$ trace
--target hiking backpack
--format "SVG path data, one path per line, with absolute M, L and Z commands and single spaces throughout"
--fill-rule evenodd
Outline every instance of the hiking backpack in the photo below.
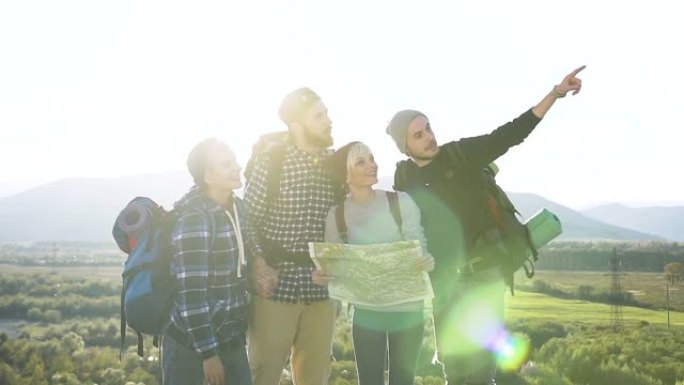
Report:
M 174 293 L 174 286 L 170 268 L 172 256 L 170 237 L 171 229 L 176 219 L 175 211 L 167 211 L 150 198 L 136 197 L 120 212 L 113 227 L 113 235 L 120 249 L 128 254 L 122 274 L 123 283 L 121 295 L 121 354 L 124 348 L 125 335 L 127 326 L 131 327 L 138 335 L 138 356 L 143 356 L 142 334 L 155 336 L 154 346 L 158 346 L 158 338 L 170 321 L 169 313 Z
M 514 273 L 522 268 L 528 278 L 532 278 L 534 274 L 534 264 L 537 260 L 538 252 L 531 240 L 529 230 L 521 220 L 521 216 L 507 195 L 495 180 L 496 171 L 489 164 L 481 170 L 479 174 L 482 191 L 485 201 L 485 207 L 481 207 L 479 220 L 474 225 L 473 233 L 474 237 L 471 242 L 469 265 L 472 270 L 481 270 L 500 265 L 504 280 L 514 295 Z M 458 146 L 451 147 L 443 147 L 447 153 L 450 164 L 456 167 L 465 163 L 465 157 Z
M 272 205 L 279 190 L 286 151 L 288 132 L 274 132 L 262 135 L 252 148 L 252 154 L 245 167 L 244 174 L 246 182 L 245 189 L 250 182 L 257 158 L 267 154 L 269 158 L 267 166 L 267 182 L 266 201 L 268 205 Z
M 176 210 L 167 211 L 151 199 L 144 197 L 136 197 L 125 206 L 116 219 L 113 229 L 113 236 L 120 249 L 128 254 L 122 274 L 123 283 L 121 295 L 121 344 L 120 357 L 123 352 L 127 325 L 132 328 L 138 335 L 138 355 L 143 357 L 143 334 L 153 336 L 153 345 L 158 348 L 159 337 L 170 323 L 170 312 L 175 292 L 175 280 L 170 268 L 173 257 L 171 242 L 171 231 L 178 217 Z M 208 215 L 211 228 L 212 245 L 215 235 L 213 230 L 215 226 L 213 216 Z

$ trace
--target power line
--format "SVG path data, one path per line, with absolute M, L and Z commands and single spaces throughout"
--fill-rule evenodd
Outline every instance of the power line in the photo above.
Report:
M 610 260 L 611 272 L 611 324 L 614 332 L 621 332 L 624 328 L 622 303 L 623 305 L 624 295 L 621 280 L 622 261 L 618 256 L 615 246 L 613 249 L 613 253 Z

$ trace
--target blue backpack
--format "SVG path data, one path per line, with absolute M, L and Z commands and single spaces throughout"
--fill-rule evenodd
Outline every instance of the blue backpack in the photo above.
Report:
M 167 211 L 149 198 L 135 197 L 119 214 L 113 227 L 113 235 L 120 249 L 128 254 L 122 274 L 123 282 L 121 297 L 121 345 L 120 358 L 124 348 L 126 327 L 130 326 L 138 335 L 138 356 L 143 356 L 143 334 L 154 336 L 154 346 L 158 346 L 158 338 L 170 321 L 169 313 L 174 293 L 174 282 L 170 267 L 173 256 L 170 241 L 171 230 L 177 217 L 175 210 Z

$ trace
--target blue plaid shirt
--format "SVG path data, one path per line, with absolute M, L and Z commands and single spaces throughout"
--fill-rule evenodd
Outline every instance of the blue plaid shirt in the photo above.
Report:
M 171 269 L 176 281 L 176 292 L 170 318 L 175 328 L 188 336 L 193 348 L 205 359 L 218 354 L 219 345 L 237 337 L 242 338 L 246 330 L 247 310 L 247 296 L 244 269 L 239 269 L 237 234 L 228 215 L 243 228 L 246 216 L 246 208 L 243 202 L 235 198 L 235 203 L 238 212 L 236 217 L 232 207 L 228 210 L 209 198 L 198 187 L 193 187 L 185 197 L 175 205 L 179 215 L 172 232 L 173 259 Z

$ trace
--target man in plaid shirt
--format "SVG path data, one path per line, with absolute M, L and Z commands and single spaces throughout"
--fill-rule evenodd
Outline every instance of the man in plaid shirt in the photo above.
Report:
M 250 210 L 247 232 L 251 247 L 252 279 L 256 294 L 250 304 L 251 313 L 248 333 L 249 355 L 254 385 L 278 385 L 287 357 L 291 355 L 292 374 L 297 385 L 323 385 L 327 383 L 330 369 L 330 355 L 337 305 L 328 296 L 327 288 L 313 284 L 311 276 L 314 266 L 308 255 L 308 242 L 323 242 L 325 217 L 335 201 L 336 189 L 328 172 L 323 169 L 323 162 L 330 154 L 328 147 L 332 146 L 331 124 L 326 107 L 318 96 L 308 88 L 295 90 L 286 96 L 279 110 L 280 119 L 288 126 L 289 139 L 279 150 L 281 154 L 280 175 L 273 175 L 272 159 L 276 150 L 257 155 L 251 176 L 245 192 L 245 198 Z M 278 189 L 268 192 L 269 180 L 279 177 Z
M 171 323 L 163 339 L 162 356 L 163 375 L 162 380 L 164 385 L 251 385 L 251 378 L 245 346 L 245 336 L 247 325 L 247 305 L 246 284 L 244 268 L 246 251 L 242 236 L 243 224 L 246 220 L 246 205 L 233 195 L 233 189 L 241 187 L 240 170 L 233 153 L 226 144 L 215 139 L 208 139 L 195 146 L 188 158 L 188 168 L 196 184 L 175 206 L 178 216 L 171 233 L 173 256 L 171 271 L 175 278 L 176 291 L 171 312 Z

